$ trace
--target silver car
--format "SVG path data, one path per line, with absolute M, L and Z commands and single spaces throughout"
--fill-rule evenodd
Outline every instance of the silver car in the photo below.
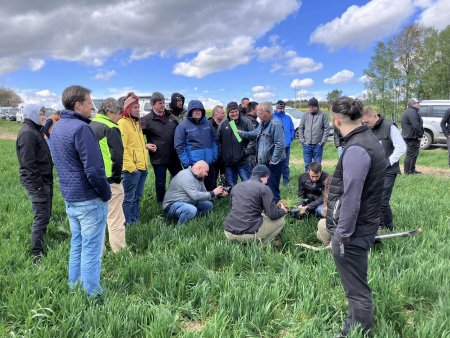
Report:
M 419 115 L 423 118 L 424 135 L 422 139 L 420 145 L 422 149 L 427 149 L 433 144 L 440 144 L 447 145 L 446 137 L 444 135 L 440 126 L 440 123 L 444 114 L 446 110 L 450 108 L 450 100 L 423 100 L 420 104 Z

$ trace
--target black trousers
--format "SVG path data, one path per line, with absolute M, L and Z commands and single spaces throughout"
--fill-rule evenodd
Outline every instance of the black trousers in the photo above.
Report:
M 392 174 L 385 174 L 383 193 L 381 203 L 381 213 L 382 225 L 387 228 L 392 230 L 394 226 L 393 222 L 393 218 L 392 211 L 390 205 L 390 200 L 397 175 L 396 173 Z
M 406 174 L 410 174 L 415 172 L 416 170 L 416 161 L 419 154 L 420 144 L 420 140 L 416 139 L 405 139 L 405 142 L 407 146 L 406 156 L 404 160 L 404 173 Z
M 348 334 L 353 325 L 360 324 L 364 332 L 368 332 L 373 327 L 373 316 L 372 293 L 367 281 L 368 259 L 369 248 L 373 245 L 375 235 L 352 238 L 349 244 L 344 245 L 344 254 L 341 256 L 341 251 L 338 243 L 332 237 L 332 252 L 338 272 L 344 288 L 345 294 L 348 300 L 348 313 L 342 331 L 344 334 Z
M 152 164 L 154 170 L 155 182 L 156 198 L 158 202 L 162 203 L 163 201 L 166 189 L 166 174 L 167 170 L 168 170 L 173 178 L 178 172 L 182 170 L 181 164 L 178 160 L 174 160 L 169 163 L 165 164 Z
M 217 186 L 217 177 L 216 168 L 213 162 L 209 167 L 209 171 L 208 175 L 205 179 L 204 183 L 207 191 L 211 191 L 215 189 Z
M 46 184 L 39 191 L 32 187 L 24 186 L 32 203 L 32 208 L 34 215 L 31 232 L 31 250 L 33 255 L 37 256 L 43 254 L 43 249 L 44 239 L 50 219 L 52 210 L 53 188 L 53 184 Z

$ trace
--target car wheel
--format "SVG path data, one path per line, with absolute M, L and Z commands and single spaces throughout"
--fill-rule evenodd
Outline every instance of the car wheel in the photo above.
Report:
M 432 142 L 432 137 L 430 133 L 426 131 L 425 131 L 423 136 L 421 140 L 420 141 L 420 147 L 423 149 L 427 149 L 431 146 Z

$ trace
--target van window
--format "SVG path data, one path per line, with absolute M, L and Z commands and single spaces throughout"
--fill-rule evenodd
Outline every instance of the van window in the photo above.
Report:
M 143 109 L 144 111 L 149 112 L 150 112 L 152 108 L 150 104 L 150 102 L 145 102 Z
M 426 117 L 427 115 L 428 110 L 428 106 L 421 106 L 419 110 L 419 112 L 418 112 L 421 117 Z
M 442 118 L 446 110 L 450 108 L 450 106 L 433 106 L 432 112 L 432 116 L 434 117 L 438 117 Z

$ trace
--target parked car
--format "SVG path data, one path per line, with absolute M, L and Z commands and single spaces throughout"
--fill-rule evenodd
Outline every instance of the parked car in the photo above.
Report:
M 16 115 L 19 110 L 18 108 L 12 108 L 10 109 L 9 109 L 5 116 L 5 119 L 9 121 L 16 121 Z
M 423 118 L 424 135 L 421 140 L 420 145 L 422 149 L 427 149 L 433 144 L 441 144 L 446 145 L 447 143 L 446 138 L 442 132 L 440 125 L 441 120 L 446 110 L 450 108 L 450 100 L 423 100 L 420 104 L 419 115 Z
M 11 107 L 0 107 L 0 119 L 5 119 L 6 121 L 6 116 L 7 116 L 10 109 L 14 109 Z

